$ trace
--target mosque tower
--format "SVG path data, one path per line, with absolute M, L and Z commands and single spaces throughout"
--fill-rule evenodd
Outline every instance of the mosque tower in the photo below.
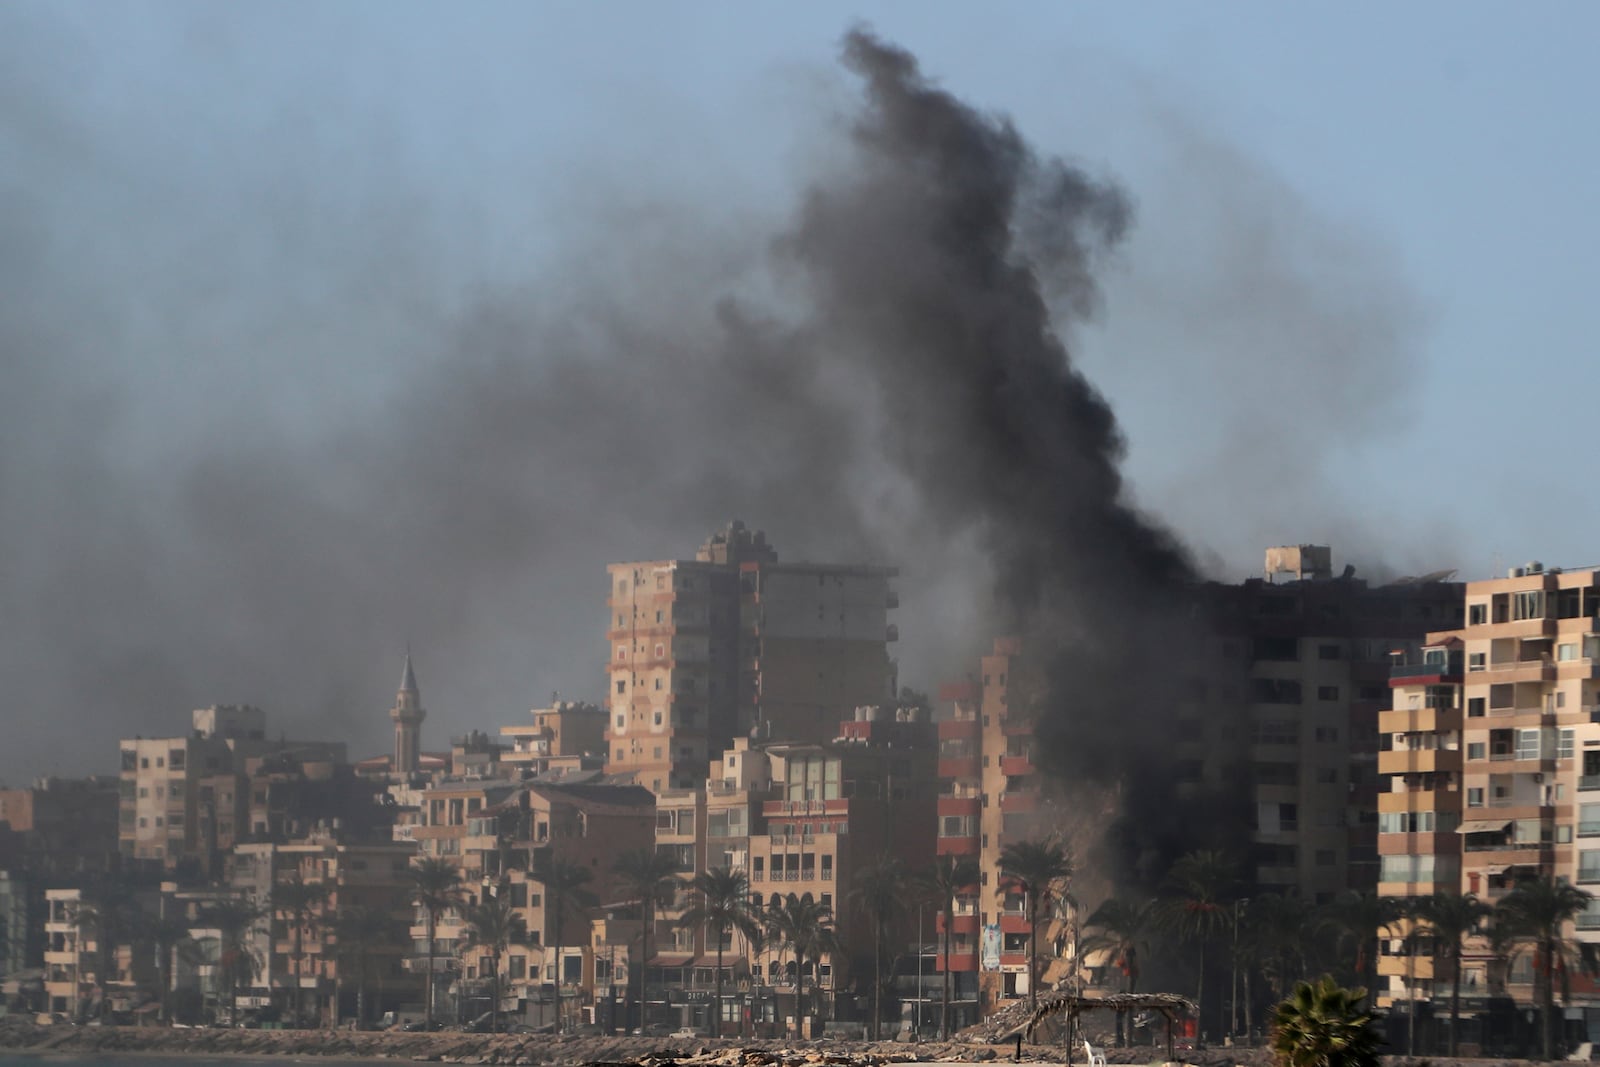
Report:
M 395 725 L 395 737 L 392 770 L 400 774 L 410 774 L 418 771 L 420 756 L 420 726 L 427 713 L 422 705 L 409 651 L 408 651 L 401 685 L 397 693 L 396 704 L 389 712 Z

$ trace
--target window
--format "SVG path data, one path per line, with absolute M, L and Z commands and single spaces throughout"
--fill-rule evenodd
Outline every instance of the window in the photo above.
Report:
M 1516 620 L 1537 619 L 1545 617 L 1545 594 L 1543 590 L 1524 591 L 1513 594 L 1513 617 Z
M 1334 850 L 1317 850 L 1315 853 L 1315 863 L 1319 866 L 1334 866 L 1336 861 Z
M 1467 807 L 1484 807 L 1484 789 L 1481 787 L 1470 787 L 1466 790 L 1467 796 Z
M 1467 705 L 1467 709 L 1468 717 L 1484 717 L 1486 713 L 1486 705 L 1485 698 L 1479 697 L 1468 698 Z
M 1468 667 L 1469 671 L 1484 671 L 1486 668 L 1486 653 L 1482 652 L 1469 652 L 1468 657 Z
M 1571 728 L 1562 728 L 1558 733 L 1557 760 L 1570 760 L 1574 758 L 1575 744 L 1575 730 Z
M 1557 661 L 1568 661 L 1578 659 L 1578 646 L 1576 642 L 1570 643 L 1562 643 L 1557 646 Z
M 1468 606 L 1468 624 L 1474 626 L 1487 624 L 1487 604 L 1474 604 Z
M 1314 734 L 1316 742 L 1328 743 L 1337 742 L 1339 739 L 1339 731 L 1337 727 L 1317 727 Z
M 1338 772 L 1337 768 L 1318 768 L 1316 771 L 1316 781 L 1320 784 L 1338 784 Z
M 1335 644 L 1320 644 L 1318 650 L 1318 658 L 1325 661 L 1338 660 L 1342 658 L 1342 651 L 1339 645 Z
M 1486 743 L 1482 742 L 1469 742 L 1467 746 L 1467 758 L 1470 760 L 1482 760 L 1486 758 Z
M 1293 720 L 1270 719 L 1257 722 L 1255 729 L 1255 743 L 1262 744 L 1293 745 L 1298 744 L 1299 738 L 1298 723 Z
M 626 684 L 625 680 L 619 679 L 615 684 L 616 693 L 620 695 L 625 693 Z
M 1317 697 L 1319 701 L 1337 701 L 1339 698 L 1339 688 L 1335 686 L 1319 686 L 1317 692 Z
M 1540 729 L 1518 729 L 1517 736 L 1516 759 L 1521 760 L 1536 760 L 1540 758 Z

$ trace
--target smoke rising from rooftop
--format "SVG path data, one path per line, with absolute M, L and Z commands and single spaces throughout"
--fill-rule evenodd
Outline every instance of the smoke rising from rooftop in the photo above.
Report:
M 317 127 L 316 107 L 290 108 L 265 162 L 230 185 L 165 159 L 142 165 L 57 94 L 20 33 L 0 36 L 0 129 L 26 165 L 0 181 L 0 342 L 8 377 L 0 402 L 0 670 L 32 727 L 0 766 L 3 777 L 112 767 L 114 737 L 183 730 L 189 707 L 224 701 L 261 704 L 274 731 L 344 737 L 382 751 L 394 678 L 409 640 L 428 707 L 425 746 L 452 732 L 511 721 L 550 692 L 592 697 L 602 683 L 604 563 L 691 553 L 707 532 L 735 515 L 766 530 L 784 557 L 889 561 L 903 567 L 902 679 L 926 688 L 962 668 L 996 630 L 1027 627 L 1064 651 L 1063 764 L 1117 774 L 1145 756 L 1114 736 L 1130 703 L 1159 703 L 1165 682 L 1128 660 L 1194 567 L 1179 541 L 1135 507 L 1121 472 L 1124 437 L 1108 404 L 1079 371 L 1066 343 L 1102 303 L 1101 279 L 1139 270 L 1108 258 L 1134 233 L 1131 196 L 1110 180 L 1036 153 L 1008 121 L 973 109 L 926 81 L 909 55 L 862 32 L 846 38 L 843 60 L 861 87 L 807 176 L 800 204 L 725 213 L 721 204 L 642 199 L 594 213 L 593 230 L 521 271 L 450 269 L 481 234 L 438 205 L 404 167 L 360 162 L 382 136 L 363 129 L 346 156 L 347 126 Z M 227 144 L 225 130 L 205 128 L 193 140 Z

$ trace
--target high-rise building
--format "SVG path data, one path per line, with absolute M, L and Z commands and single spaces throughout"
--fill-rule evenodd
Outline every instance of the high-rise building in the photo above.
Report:
M 1391 652 L 1419 646 L 1428 631 L 1458 624 L 1463 615 L 1462 584 L 1446 581 L 1448 572 L 1378 585 L 1355 578 L 1349 569 L 1335 577 L 1328 548 L 1308 545 L 1267 550 L 1267 576 L 1234 584 L 1204 583 L 1193 588 L 1190 602 L 1175 606 L 1194 626 L 1185 648 L 1165 648 L 1163 669 L 1183 672 L 1183 699 L 1173 719 L 1173 793 L 1206 803 L 1237 822 L 1239 875 L 1253 886 L 1322 903 L 1349 889 L 1372 891 L 1378 880 L 1378 710 L 1387 706 Z M 959 1012 L 976 971 L 977 1007 L 984 1011 L 1027 992 L 1029 928 L 1019 896 L 995 897 L 1000 855 L 1010 843 L 1056 836 L 1075 850 L 1089 849 L 1117 803 L 1113 790 L 1061 803 L 1060 782 L 1037 771 L 1035 710 L 1040 704 L 1039 656 L 1020 638 L 1003 638 L 968 677 L 941 687 L 938 825 L 940 855 L 970 856 L 979 862 L 980 882 L 958 897 L 950 928 Z M 1110 884 L 1094 884 L 1087 869 L 1076 878 L 1073 895 L 1090 907 Z M 1072 934 L 1065 927 L 1040 931 L 1058 943 Z M 1041 983 L 1064 977 L 1059 966 L 1040 975 Z M 1053 704 L 1056 714 L 1071 715 L 1071 702 Z M 1131 780 L 1121 790 L 1142 788 Z
M 857 706 L 887 703 L 895 695 L 895 666 L 887 647 L 897 636 L 887 617 L 895 603 L 890 568 L 780 562 L 764 535 L 736 522 L 701 546 L 696 559 L 612 564 L 610 582 L 607 670 L 610 714 L 606 737 L 608 770 L 655 790 L 693 787 L 703 779 L 708 765 L 739 736 L 821 741 Z
M 1562 570 L 1531 562 L 1501 578 L 1470 582 L 1464 587 L 1465 625 L 1430 635 L 1423 647 L 1397 655 L 1392 672 L 1394 707 L 1384 715 L 1390 788 L 1380 799 L 1380 845 L 1384 866 L 1379 891 L 1390 897 L 1420 897 L 1444 889 L 1475 894 L 1488 905 L 1502 902 L 1523 880 L 1554 878 L 1593 891 L 1600 888 L 1600 845 L 1600 803 L 1600 568 Z M 1486 997 L 1510 997 L 1524 1007 L 1533 1005 L 1534 963 L 1526 953 L 1509 957 L 1483 938 L 1469 939 L 1461 964 L 1464 1012 L 1473 1017 L 1486 1009 Z M 1450 960 L 1435 958 L 1435 946 L 1423 944 L 1413 960 L 1397 929 L 1386 933 L 1383 996 L 1408 1007 L 1451 992 Z M 1572 974 L 1567 1010 L 1600 1019 L 1600 991 L 1587 976 Z M 1600 901 L 1562 930 L 1562 937 L 1600 944 Z M 1462 1034 L 1471 1041 L 1476 1024 L 1469 1021 Z

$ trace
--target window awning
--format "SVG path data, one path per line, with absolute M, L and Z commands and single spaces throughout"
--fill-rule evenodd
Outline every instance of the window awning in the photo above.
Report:
M 1478 820 L 1476 821 L 1464 821 L 1458 827 L 1456 832 L 1462 834 L 1498 832 L 1505 832 L 1512 826 L 1512 820 Z

